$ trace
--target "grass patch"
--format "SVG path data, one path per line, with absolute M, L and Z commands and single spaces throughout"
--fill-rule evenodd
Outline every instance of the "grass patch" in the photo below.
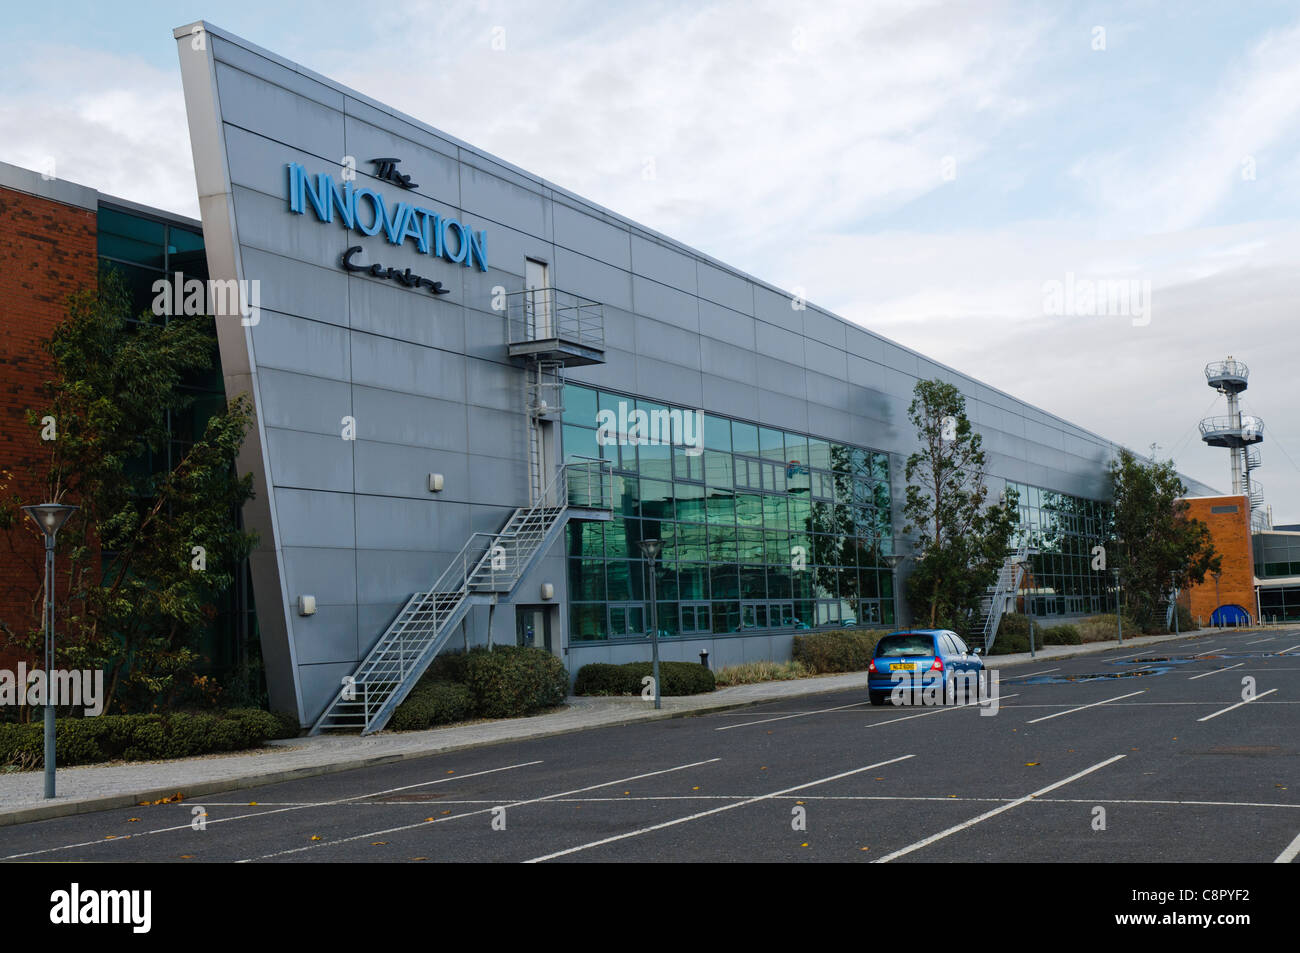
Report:
M 793 660 L 782 662 L 763 660 L 725 667 L 715 673 L 716 685 L 723 687 L 779 680 L 790 680 L 808 677 L 816 674 L 799 661 Z

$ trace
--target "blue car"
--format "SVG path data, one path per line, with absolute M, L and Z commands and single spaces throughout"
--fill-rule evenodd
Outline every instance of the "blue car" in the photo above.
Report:
M 932 699 L 942 702 L 976 701 L 975 689 L 984 667 L 978 648 L 972 650 L 951 630 L 908 630 L 892 633 L 880 639 L 868 669 L 868 690 L 872 705 L 883 705 L 891 698 L 913 704 Z

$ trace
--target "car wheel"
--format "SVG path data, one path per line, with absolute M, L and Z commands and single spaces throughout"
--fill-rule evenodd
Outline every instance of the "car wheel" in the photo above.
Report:
M 870 703 L 874 706 L 883 706 L 886 702 L 888 693 L 871 691 L 869 693 Z

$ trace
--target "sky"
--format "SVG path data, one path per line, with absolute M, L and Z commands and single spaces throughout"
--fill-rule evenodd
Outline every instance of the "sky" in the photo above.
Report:
M 9 14 L 0 47 L 0 158 L 148 205 L 199 216 L 172 28 L 202 18 L 837 314 L 1119 443 L 1174 459 L 1182 473 L 1227 492 L 1231 488 L 1227 453 L 1201 444 L 1196 422 L 1227 408 L 1203 377 L 1204 364 L 1232 355 L 1252 370 L 1242 407 L 1264 420 L 1263 465 L 1255 474 L 1278 523 L 1300 522 L 1300 415 L 1295 414 L 1300 347 L 1300 5 L 1278 2 L 1025 3 L 858 0 L 815 2 L 421 2 L 276 4 L 237 2 L 97 2 L 32 4 Z

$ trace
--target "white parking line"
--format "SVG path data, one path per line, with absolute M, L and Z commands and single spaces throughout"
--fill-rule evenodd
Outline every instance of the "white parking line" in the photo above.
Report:
M 1293 651 L 1297 649 L 1300 649 L 1300 645 L 1297 645 L 1284 649 L 1272 654 L 1277 655 L 1283 655 Z
M 1075 774 L 962 823 L 930 836 L 876 860 L 875 863 L 886 863 L 929 845 L 1007 811 L 1076 780 L 1126 757 L 1121 754 L 1101 762 Z
M 1259 644 L 1263 642 L 1271 641 L 1276 640 L 1276 636 L 1268 638 L 1257 640 L 1245 643 L 1245 645 L 1250 645 Z
M 909 754 L 814 781 L 691 815 L 595 841 L 531 859 L 525 863 L 538 863 L 651 832 L 762 801 L 772 799 L 796 791 L 826 783 L 912 758 L 914 755 Z
M 1212 654 L 1217 652 L 1221 652 L 1226 646 L 1224 647 L 1218 647 L 1214 649 L 1204 650 L 1189 657 L 1196 658 Z
M 981 702 L 970 702 L 959 705 L 945 706 L 916 714 L 870 723 L 864 726 L 869 728 L 936 714 L 968 707 L 975 707 L 981 705 Z M 1019 693 L 999 696 L 999 703 L 1004 699 L 1018 697 Z
M 497 807 L 514 808 L 551 800 L 602 788 L 718 762 L 720 757 L 700 761 L 580 788 L 527 800 L 499 802 L 495 805 L 481 810 L 440 817 L 432 821 L 426 821 L 307 845 L 279 851 L 253 858 L 246 858 L 238 863 L 249 863 L 255 860 L 263 860 L 318 848 L 332 846 L 377 836 L 395 833 L 444 822 L 491 812 Z
M 1021 675 L 1009 676 L 1007 680 L 1032 677 L 1037 675 L 1046 674 L 1052 672 L 1059 671 L 1061 667 L 1053 668 L 1032 673 L 1028 673 Z
M 854 704 L 807 712 L 790 713 L 758 720 L 719 727 L 713 730 L 718 731 L 729 730 L 735 728 L 767 723 L 782 720 L 810 715 L 844 710 L 859 707 L 867 702 L 859 702 Z
M 1242 662 L 1237 664 L 1220 669 L 1214 670 L 1190 677 L 1188 680 L 1194 680 L 1222 672 L 1240 667 L 1246 663 Z
M 252 818 L 257 818 L 314 807 L 324 807 L 337 806 L 392 792 L 471 778 L 543 763 L 539 760 L 443 778 L 379 792 L 368 793 L 330 801 L 297 803 L 274 810 L 251 812 L 226 818 L 207 819 L 205 824 L 210 825 Z M 102 838 L 92 841 L 62 845 L 29 852 L 10 855 L 0 859 L 10 860 L 63 850 L 128 840 L 150 835 L 192 829 L 191 821 L 180 825 L 128 834 L 110 838 Z M 250 801 L 229 805 L 195 799 L 184 803 L 189 807 L 226 806 L 250 806 Z
M 1148 647 L 1140 651 L 1121 656 L 1117 656 L 1105 659 L 1107 661 L 1115 661 L 1134 657 L 1152 652 L 1155 649 Z
M 1123 695 L 1056 713 L 1036 719 L 1031 720 L 1025 724 L 1033 724 L 1079 711 L 1142 694 L 1145 690 L 1135 692 Z
M 1275 863 L 1292 863 L 1300 853 L 1300 834 L 1294 839 L 1275 860 Z
M 1264 697 L 1277 691 L 1276 687 L 1244 701 L 1235 704 L 1198 719 L 1197 722 L 1203 722 L 1235 709 Z

